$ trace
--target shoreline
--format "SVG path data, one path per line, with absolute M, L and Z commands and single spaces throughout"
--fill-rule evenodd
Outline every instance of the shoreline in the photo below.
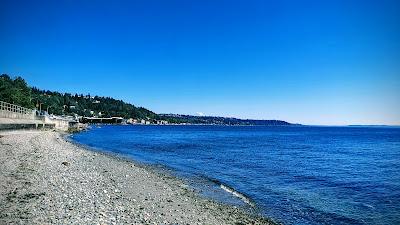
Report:
M 174 169 L 162 164 L 150 164 L 136 160 L 127 155 L 93 147 L 80 143 L 72 139 L 71 137 L 75 133 L 66 133 L 61 135 L 66 141 L 78 147 L 91 152 L 95 152 L 99 154 L 119 160 L 125 161 L 128 163 L 133 163 L 137 167 L 139 167 L 151 173 L 154 173 L 162 179 L 169 179 L 181 183 L 181 187 L 190 192 L 190 197 L 196 199 L 196 201 L 205 200 L 221 207 L 233 208 L 239 210 L 239 213 L 244 214 L 252 219 L 257 220 L 261 219 L 265 223 L 254 223 L 257 224 L 280 224 L 267 217 L 260 214 L 260 210 L 256 204 L 251 198 L 228 185 L 212 178 L 206 177 L 201 177 L 203 178 L 219 187 L 219 188 L 240 201 L 247 207 L 221 202 L 211 197 L 204 196 L 199 193 L 198 189 L 191 187 L 190 183 L 191 179 L 178 175 Z M 152 124 L 144 126 L 168 126 L 173 124 L 163 125 Z
M 119 155 L 105 153 L 92 150 L 71 140 L 67 134 L 48 131 L 16 131 L 0 133 L 0 197 L 0 223 L 11 224 L 15 223 L 44 224 L 69 224 L 73 223 L 82 224 L 92 223 L 107 224 L 274 224 L 270 219 L 252 214 L 240 208 L 210 200 L 201 196 L 192 188 L 185 184 L 182 180 L 171 175 L 151 168 L 151 166 L 139 163 Z
M 99 154 L 114 158 L 117 160 L 127 161 L 129 163 L 133 163 L 135 166 L 140 167 L 150 172 L 162 177 L 167 177 L 170 179 L 176 179 L 181 182 L 188 186 L 193 192 L 199 192 L 200 189 L 193 187 L 186 183 L 196 182 L 192 178 L 188 178 L 178 174 L 174 169 L 162 164 L 150 164 L 136 160 L 129 156 L 121 153 L 117 153 L 110 151 L 89 146 L 78 142 L 70 137 L 75 133 L 67 133 L 62 135 L 65 140 L 78 147 L 86 150 L 95 152 Z M 246 206 L 246 207 L 234 204 L 225 203 L 211 197 L 205 196 L 201 194 L 197 194 L 196 198 L 204 198 L 215 203 L 239 208 L 249 214 L 258 217 L 265 217 L 260 214 L 260 210 L 254 201 L 250 197 L 245 194 L 238 191 L 234 188 L 225 183 L 210 177 L 201 176 L 198 178 L 201 178 L 208 182 L 215 185 L 233 198 L 236 198 Z

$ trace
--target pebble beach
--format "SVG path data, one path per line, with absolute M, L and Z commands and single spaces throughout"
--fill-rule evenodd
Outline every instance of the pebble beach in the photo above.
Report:
M 0 224 L 274 224 L 270 220 L 249 213 L 243 209 L 213 201 L 200 196 L 181 180 L 169 175 L 157 172 L 130 160 L 93 151 L 72 143 L 67 139 L 65 134 L 51 131 L 12 131 L 0 133 Z

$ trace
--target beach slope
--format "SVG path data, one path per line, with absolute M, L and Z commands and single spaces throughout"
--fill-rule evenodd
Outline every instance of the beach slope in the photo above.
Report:
M 17 131 L 0 133 L 0 224 L 272 224 L 267 219 L 252 216 L 237 208 L 217 203 L 200 197 L 181 181 L 170 176 L 158 173 L 127 160 L 85 149 L 66 140 L 60 133 L 48 131 Z

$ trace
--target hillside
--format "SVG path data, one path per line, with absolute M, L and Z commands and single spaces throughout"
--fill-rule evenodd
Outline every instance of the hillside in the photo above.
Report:
M 231 125 L 257 125 L 280 126 L 294 125 L 287 122 L 279 120 L 248 120 L 233 118 L 222 117 L 202 116 L 181 115 L 173 114 L 157 114 L 143 107 L 136 107 L 135 105 L 109 97 L 104 97 L 79 94 L 63 93 L 39 89 L 35 87 L 30 87 L 23 78 L 19 77 L 13 78 L 5 74 L 0 76 L 0 100 L 29 108 L 35 108 L 45 110 L 50 114 L 61 115 L 74 115 L 92 117 L 92 116 L 101 117 L 122 117 L 126 119 L 131 118 L 140 119 L 144 119 L 152 121 L 157 120 L 167 120 L 169 123 L 180 124 L 184 123 L 189 124 L 208 124 Z
M 51 114 L 62 115 L 68 115 L 91 116 L 106 117 L 115 116 L 127 118 L 148 119 L 157 119 L 158 115 L 151 111 L 142 107 L 137 107 L 131 104 L 113 98 L 107 97 L 94 96 L 79 94 L 63 93 L 52 91 L 41 90 L 34 87 L 29 87 L 25 80 L 20 77 L 12 78 L 6 74 L 0 75 L 0 100 L 29 108 L 40 108 L 47 111 Z
M 161 119 L 167 120 L 173 123 L 182 123 L 199 124 L 203 124 L 226 125 L 251 125 L 274 126 L 282 126 L 295 125 L 285 121 L 277 120 L 256 120 L 242 119 L 226 117 L 203 116 L 182 115 L 176 114 L 158 114 Z

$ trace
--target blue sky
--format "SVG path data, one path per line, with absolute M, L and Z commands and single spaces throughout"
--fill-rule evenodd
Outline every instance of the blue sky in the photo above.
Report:
M 257 119 L 277 119 L 306 124 L 400 124 L 400 1 L 248 1 L 210 1 L 157 1 L 153 0 L 133 1 L 11 1 L 0 0 L 0 72 L 24 77 L 30 84 L 43 89 L 115 97 L 160 113 L 202 114 Z

